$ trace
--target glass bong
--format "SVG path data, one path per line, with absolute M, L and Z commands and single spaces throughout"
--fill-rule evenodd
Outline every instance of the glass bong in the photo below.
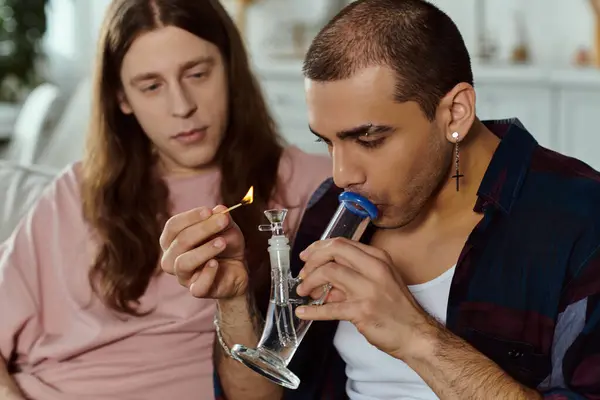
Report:
M 328 283 L 324 288 L 323 295 L 314 301 L 311 297 L 299 297 L 295 291 L 301 280 L 292 276 L 290 268 L 290 250 L 289 241 L 284 232 L 283 223 L 287 213 L 286 209 L 274 209 L 263 212 L 271 224 L 258 226 L 260 231 L 271 231 L 273 236 L 268 240 L 269 246 L 271 273 L 271 294 L 263 332 L 256 348 L 251 348 L 238 344 L 234 345 L 231 351 L 233 358 L 272 381 L 286 388 L 297 389 L 301 380 L 287 367 L 313 321 L 300 320 L 295 314 L 295 309 L 302 305 L 323 305 L 331 287 Z M 375 205 L 365 198 L 353 192 L 342 192 L 338 198 L 340 204 L 320 239 L 343 237 L 358 241 L 371 221 L 377 217 L 378 211 Z

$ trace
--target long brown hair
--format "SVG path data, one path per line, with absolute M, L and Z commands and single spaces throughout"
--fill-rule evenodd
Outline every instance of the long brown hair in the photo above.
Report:
M 83 164 L 82 198 L 84 216 L 99 240 L 100 247 L 89 276 L 92 287 L 110 309 L 138 316 L 137 306 L 152 277 L 156 275 L 160 256 L 159 238 L 164 224 L 170 215 L 168 187 L 157 173 L 151 143 L 134 117 L 120 112 L 118 94 L 121 89 L 120 72 L 123 58 L 134 40 L 141 34 L 165 26 L 176 26 L 216 45 L 222 53 L 227 69 L 229 92 L 229 120 L 223 143 L 215 156 L 222 175 L 220 193 L 223 204 L 235 204 L 242 198 L 250 186 L 254 186 L 254 203 L 236 210 L 231 214 L 245 235 L 252 290 L 264 293 L 269 281 L 268 268 L 265 272 L 266 241 L 257 235 L 257 225 L 262 222 L 262 211 L 276 191 L 282 146 L 257 82 L 251 73 L 246 52 L 240 35 L 228 14 L 217 0 L 114 0 L 109 8 L 100 34 L 94 81 L 92 118 Z

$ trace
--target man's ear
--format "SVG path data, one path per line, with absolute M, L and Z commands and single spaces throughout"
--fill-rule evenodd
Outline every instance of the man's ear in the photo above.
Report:
M 473 86 L 467 83 L 459 83 L 443 98 L 441 104 L 446 111 L 447 109 L 445 121 L 446 123 L 445 131 L 446 139 L 450 142 L 463 141 L 473 124 L 476 117 L 476 111 L 475 107 L 476 97 Z M 457 138 L 455 133 L 459 133 Z
M 120 90 L 117 95 L 117 99 L 121 110 L 124 114 L 128 115 L 133 113 L 133 111 L 126 97 L 124 91 Z

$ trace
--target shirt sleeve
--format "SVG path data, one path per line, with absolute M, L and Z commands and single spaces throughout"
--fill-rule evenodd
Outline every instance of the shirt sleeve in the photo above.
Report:
M 43 257 L 40 253 L 44 239 L 44 226 L 52 214 L 50 199 L 52 189 L 48 188 L 36 202 L 32 208 L 20 221 L 12 234 L 7 240 L 0 244 L 0 354 L 7 361 L 16 356 L 26 355 L 40 333 L 40 262 Z
M 545 390 L 541 390 L 546 400 L 600 399 L 600 245 L 587 257 L 580 263 L 581 267 L 576 269 L 564 291 L 562 311 L 558 317 L 556 325 L 552 351 L 552 363 L 553 369 Z
M 300 161 L 296 172 L 296 178 L 293 183 L 294 188 L 297 192 L 301 200 L 301 211 L 294 222 L 292 229 L 293 237 L 295 238 L 307 208 L 311 207 L 333 183 L 331 178 L 332 166 L 330 158 L 322 155 L 309 154 L 304 156 Z
M 220 379 L 217 371 L 215 367 L 213 374 L 214 394 L 215 400 L 227 400 L 227 399 L 221 386 Z

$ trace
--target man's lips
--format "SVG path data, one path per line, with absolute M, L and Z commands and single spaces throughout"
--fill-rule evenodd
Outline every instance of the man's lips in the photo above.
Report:
M 181 132 L 172 137 L 173 139 L 183 143 L 191 143 L 199 141 L 203 139 L 206 135 L 207 129 L 209 127 L 202 127 L 204 128 L 199 128 L 188 131 Z

